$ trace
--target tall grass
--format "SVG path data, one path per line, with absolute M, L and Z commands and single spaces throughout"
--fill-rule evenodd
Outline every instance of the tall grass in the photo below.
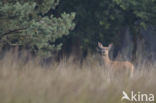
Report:
M 4 59 L 0 60 L 0 103 L 122 103 L 120 102 L 128 103 L 128 101 L 121 101 L 122 93 L 123 90 L 127 92 L 128 94 L 132 91 L 137 92 L 147 93 L 151 93 L 156 94 L 156 67 L 153 63 L 145 67 L 146 64 L 141 64 L 135 71 L 134 77 L 130 78 L 127 76 L 115 76 L 107 70 L 110 68 L 105 68 L 99 64 L 96 60 L 91 57 L 88 57 L 83 64 L 83 65 L 72 61 L 72 59 L 65 59 L 58 63 L 54 63 L 46 67 L 40 65 L 37 58 L 26 63 L 23 62 L 23 60 L 19 59 L 15 56 L 12 56 L 12 53 L 9 53 Z

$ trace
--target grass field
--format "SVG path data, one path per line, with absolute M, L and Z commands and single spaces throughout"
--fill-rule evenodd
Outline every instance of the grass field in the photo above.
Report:
M 127 76 L 115 76 L 109 72 L 104 67 L 99 65 L 97 61 L 91 58 L 86 59 L 86 60 L 83 64 L 76 63 L 71 60 L 63 60 L 59 63 L 54 63 L 46 67 L 41 66 L 38 64 L 38 60 L 33 60 L 25 64 L 20 60 L 16 58 L 9 54 L 2 60 L 0 60 L 0 103 L 129 103 L 127 100 L 121 101 L 122 91 L 126 91 L 128 94 L 132 91 L 136 92 L 156 94 L 156 66 L 151 64 L 152 65 L 141 64 L 135 71 L 134 77 L 130 78 Z M 146 67 L 143 66 L 146 65 Z

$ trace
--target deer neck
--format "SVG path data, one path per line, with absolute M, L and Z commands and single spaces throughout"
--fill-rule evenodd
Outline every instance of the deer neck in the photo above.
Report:
M 111 63 L 111 61 L 108 55 L 104 56 L 103 55 L 104 64 L 106 65 L 110 65 Z

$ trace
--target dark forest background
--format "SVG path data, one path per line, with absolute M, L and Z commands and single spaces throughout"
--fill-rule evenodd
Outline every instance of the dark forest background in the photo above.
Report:
M 33 56 L 39 56 L 45 58 L 61 57 L 73 55 L 79 59 L 85 58 L 89 53 L 95 53 L 96 51 L 97 42 L 100 41 L 106 46 L 112 42 L 114 46 L 114 50 L 113 56 L 116 57 L 118 53 L 123 53 L 133 60 L 135 60 L 140 53 L 139 50 L 142 52 L 143 56 L 152 59 L 156 58 L 156 26 L 156 0 L 1 0 L 0 3 L 0 50 L 2 55 L 7 51 L 11 49 L 18 48 L 18 51 L 26 50 L 30 52 Z M 123 50 L 124 47 L 127 50 Z

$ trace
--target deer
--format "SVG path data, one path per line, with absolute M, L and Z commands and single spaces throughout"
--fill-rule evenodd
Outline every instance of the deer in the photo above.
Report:
M 104 45 L 100 42 L 98 42 L 98 48 L 97 48 L 104 62 L 105 67 L 110 68 L 111 68 L 114 73 L 116 72 L 121 73 L 123 71 L 129 72 L 127 73 L 130 74 L 130 77 L 133 77 L 134 67 L 134 65 L 129 61 L 125 61 L 111 60 L 109 56 L 109 54 L 113 44 L 112 43 L 107 46 L 102 46 Z

